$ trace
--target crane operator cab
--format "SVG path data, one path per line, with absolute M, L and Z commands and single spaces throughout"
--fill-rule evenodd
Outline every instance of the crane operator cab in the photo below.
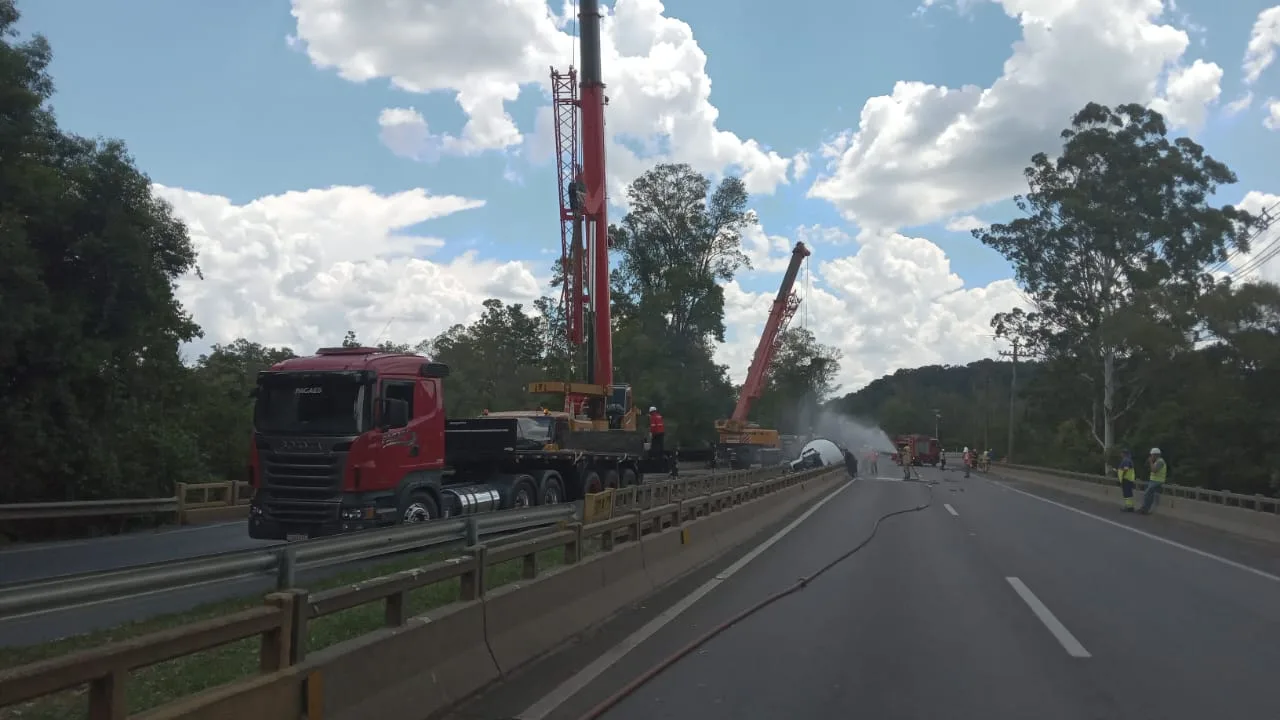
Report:
M 628 429 L 634 429 L 636 413 L 633 403 L 631 385 L 616 384 L 611 387 L 611 391 L 606 403 L 605 413 L 609 429 L 613 430 Z

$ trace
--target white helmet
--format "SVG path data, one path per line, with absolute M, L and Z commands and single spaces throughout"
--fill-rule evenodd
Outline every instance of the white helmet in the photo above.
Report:
M 969 451 L 969 450 L 968 446 L 965 446 L 963 450 L 964 453 L 968 453 Z
M 1150 451 L 1150 455 L 1160 455 L 1162 454 L 1160 449 L 1158 448 L 1153 447 Z
M 648 409 L 650 413 L 657 412 L 657 410 L 656 406 L 652 406 Z

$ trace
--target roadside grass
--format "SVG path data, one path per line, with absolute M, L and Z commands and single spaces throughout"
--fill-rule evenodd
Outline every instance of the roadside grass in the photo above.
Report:
M 139 713 L 192 694 L 258 674 L 259 639 L 253 637 L 130 672 L 125 688 L 130 714 Z M 257 606 L 264 601 L 260 595 L 209 604 L 186 612 L 163 616 L 34 646 L 0 649 L 0 670 L 77 652 Z M 309 624 L 307 652 L 314 652 L 384 627 L 383 602 L 376 602 L 312 620 Z M 0 709 L 0 720 L 76 720 L 87 717 L 88 687 L 82 687 Z M 319 592 L 434 563 L 460 554 L 455 550 L 406 555 L 376 566 L 355 570 L 310 583 L 309 591 Z M 414 590 L 406 599 L 411 616 L 457 601 L 460 588 L 459 580 L 453 579 Z M 517 559 L 488 567 L 487 589 L 498 588 L 521 578 L 522 561 Z M 538 553 L 539 571 L 563 564 L 563 550 L 553 549 Z M 583 556 L 599 552 L 599 537 L 584 543 Z

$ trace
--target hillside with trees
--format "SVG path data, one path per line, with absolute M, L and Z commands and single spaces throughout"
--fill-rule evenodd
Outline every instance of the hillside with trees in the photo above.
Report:
M 1015 198 L 1020 217 L 974 231 L 975 238 L 1009 258 L 1031 309 L 1012 309 L 991 319 L 992 329 L 1038 361 L 1019 367 L 1020 386 L 1013 399 L 1014 460 L 1099 473 L 1127 447 L 1141 454 L 1157 445 L 1169 461 L 1174 482 L 1247 493 L 1276 493 L 1280 488 L 1280 452 L 1272 441 L 1280 427 L 1274 401 L 1280 357 L 1280 287 L 1248 281 L 1235 266 L 1252 250 L 1263 262 L 1280 252 L 1280 240 L 1266 233 L 1271 219 L 1209 201 L 1220 189 L 1237 181 L 1233 172 L 1189 138 L 1169 138 L 1163 116 L 1138 104 L 1110 108 L 1090 103 L 1074 117 L 1056 157 L 1036 153 L 1025 172 L 1029 192 Z M 925 368 L 903 371 L 833 403 L 836 407 L 875 418 L 889 429 L 931 433 L 935 407 L 943 414 L 949 445 L 980 444 L 1007 456 L 1011 365 L 987 361 L 960 368 Z

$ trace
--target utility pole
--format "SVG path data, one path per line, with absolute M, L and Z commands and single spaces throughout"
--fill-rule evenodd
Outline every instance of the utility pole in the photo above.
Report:
M 1012 368 L 1009 405 L 1008 434 L 1006 455 L 1008 462 L 1013 462 L 1015 429 L 1014 425 L 1016 401 L 1017 371 L 1020 349 L 1019 340 L 1012 339 L 1012 351 L 1000 351 L 998 355 L 1012 359 Z

